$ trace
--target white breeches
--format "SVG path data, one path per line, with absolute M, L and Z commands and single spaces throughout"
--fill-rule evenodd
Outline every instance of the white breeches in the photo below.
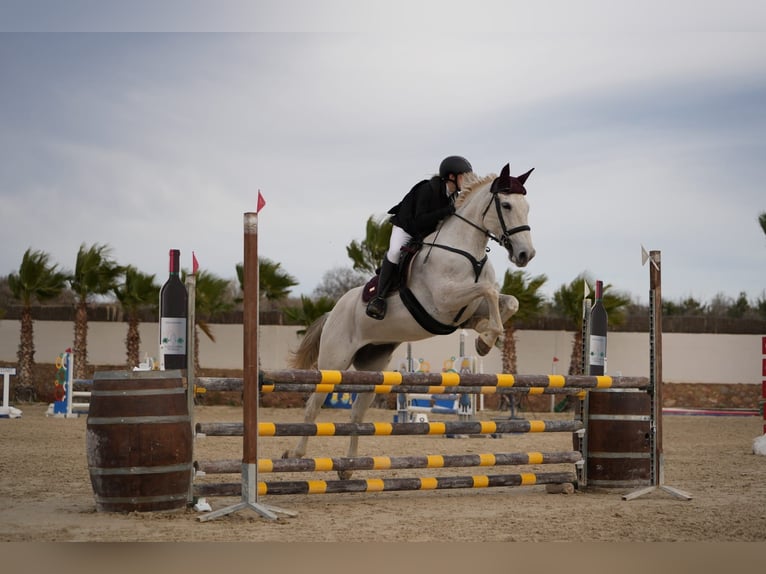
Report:
M 386 257 L 391 263 L 398 264 L 401 256 L 401 248 L 411 240 L 411 236 L 401 228 L 393 224 L 389 246 Z

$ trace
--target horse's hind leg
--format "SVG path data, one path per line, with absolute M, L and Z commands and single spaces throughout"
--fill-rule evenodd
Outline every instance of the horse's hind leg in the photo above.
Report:
M 355 356 L 353 365 L 356 370 L 363 371 L 381 371 L 387 367 L 393 354 L 399 343 L 389 343 L 391 344 L 368 345 L 358 350 Z M 351 408 L 351 423 L 362 423 L 365 415 L 375 398 L 375 392 L 358 393 Z M 359 435 L 351 435 L 347 456 L 350 458 L 358 456 Z M 342 479 L 349 479 L 353 471 L 339 471 L 338 476 Z
M 362 423 L 366 412 L 372 403 L 375 397 L 375 393 L 359 393 L 354 400 L 351 411 L 351 423 Z M 352 435 L 350 438 L 349 447 L 347 455 L 349 458 L 358 456 L 358 447 L 359 435 Z M 339 478 L 343 480 L 349 479 L 353 472 L 349 470 L 338 471 Z
M 311 423 L 315 421 L 320 410 L 326 398 L 328 393 L 312 393 L 307 401 L 304 413 L 304 422 Z M 308 436 L 301 436 L 294 449 L 285 451 L 281 458 L 301 458 L 306 454 L 308 440 Z

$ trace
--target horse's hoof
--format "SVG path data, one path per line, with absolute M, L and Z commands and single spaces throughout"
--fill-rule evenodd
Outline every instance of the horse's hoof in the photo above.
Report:
M 294 458 L 291 456 L 291 452 L 289 450 L 285 450 L 287 451 L 284 451 L 281 458 L 284 459 Z
M 340 480 L 348 480 L 350 479 L 352 475 L 352 471 L 346 470 L 342 470 L 344 471 L 338 471 L 338 476 Z
M 486 356 L 489 352 L 491 348 L 481 339 L 477 338 L 475 341 L 475 347 L 477 352 L 481 357 Z

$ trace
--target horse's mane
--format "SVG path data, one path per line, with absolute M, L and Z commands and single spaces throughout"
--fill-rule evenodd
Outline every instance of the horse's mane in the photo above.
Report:
M 488 182 L 494 181 L 498 176 L 495 174 L 491 174 L 484 176 L 479 176 L 473 172 L 468 172 L 463 175 L 463 181 L 462 190 L 455 203 L 455 207 L 460 207 L 474 191 L 478 189 Z

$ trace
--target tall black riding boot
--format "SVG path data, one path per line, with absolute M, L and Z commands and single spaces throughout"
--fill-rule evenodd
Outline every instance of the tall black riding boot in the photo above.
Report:
M 367 315 L 378 320 L 382 320 L 385 316 L 387 308 L 387 304 L 385 298 L 392 285 L 394 276 L 397 270 L 397 265 L 384 258 L 379 276 L 376 296 L 368 303 L 366 311 Z

